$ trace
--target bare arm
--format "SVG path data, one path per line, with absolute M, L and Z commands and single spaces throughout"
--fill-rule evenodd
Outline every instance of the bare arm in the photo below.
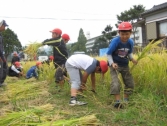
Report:
M 95 73 L 94 71 L 91 75 L 92 88 L 92 90 L 96 91 L 95 90 Z
M 87 72 L 84 72 L 82 76 L 82 85 L 81 83 L 82 88 L 85 88 L 85 85 L 87 81 L 87 79 L 89 75 Z

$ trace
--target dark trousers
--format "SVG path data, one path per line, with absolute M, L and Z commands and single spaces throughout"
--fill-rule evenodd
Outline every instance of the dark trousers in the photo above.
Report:
M 1 84 L 5 81 L 7 74 L 7 63 L 5 62 L 0 61 L 0 84 Z
M 14 71 L 10 71 L 8 74 L 9 76 L 14 77 L 19 77 L 19 74 Z M 21 69 L 17 69 L 17 70 L 21 72 Z
M 64 80 L 64 76 L 68 77 L 67 76 L 67 72 L 64 64 L 57 66 L 56 64 L 55 67 L 56 68 L 55 75 L 55 82 L 58 83 L 63 80 Z

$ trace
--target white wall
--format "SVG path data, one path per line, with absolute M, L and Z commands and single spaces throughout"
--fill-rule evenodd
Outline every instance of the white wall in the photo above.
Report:
M 136 31 L 135 36 L 136 38 L 135 43 L 139 45 L 137 46 L 142 46 L 142 28 L 141 27 L 137 27 Z M 132 34 L 131 33 L 131 37 L 134 41 L 134 35 Z

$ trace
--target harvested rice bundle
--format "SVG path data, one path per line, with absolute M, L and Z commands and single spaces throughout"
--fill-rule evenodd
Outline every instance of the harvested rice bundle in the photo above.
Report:
M 29 44 L 25 50 L 24 51 L 26 54 L 30 56 L 30 58 L 34 58 L 32 57 L 36 56 L 37 52 L 39 48 L 39 47 L 44 46 L 40 43 L 36 42 Z
M 96 117 L 95 115 L 89 115 L 79 118 L 75 118 L 67 120 L 60 120 L 52 122 L 48 122 L 41 124 L 37 125 L 40 126 L 50 126 L 48 125 L 55 126 L 64 126 L 62 125 L 67 126 L 77 126 L 75 125 L 81 126 L 85 125 L 85 126 L 89 125 L 94 126 L 100 125 L 99 121 Z

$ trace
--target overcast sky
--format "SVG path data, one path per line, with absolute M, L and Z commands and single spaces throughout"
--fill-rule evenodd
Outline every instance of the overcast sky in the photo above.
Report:
M 151 9 L 154 5 L 161 4 L 167 1 L 165 0 L 156 0 L 152 1 L 144 0 L 0 0 L 0 20 L 5 19 L 10 28 L 17 34 L 19 39 L 23 46 L 31 42 L 35 42 L 36 41 L 41 42 L 47 38 L 51 38 L 51 34 L 49 31 L 55 29 L 53 28 L 58 28 L 62 29 L 63 33 L 69 34 L 71 39 L 70 42 L 76 42 L 78 38 L 79 33 L 79 29 L 82 28 L 85 34 L 90 31 L 90 38 L 100 35 L 104 28 L 109 24 L 115 28 L 115 24 L 117 21 L 116 15 L 121 13 L 123 11 L 127 10 L 134 5 L 143 4 L 147 9 Z

